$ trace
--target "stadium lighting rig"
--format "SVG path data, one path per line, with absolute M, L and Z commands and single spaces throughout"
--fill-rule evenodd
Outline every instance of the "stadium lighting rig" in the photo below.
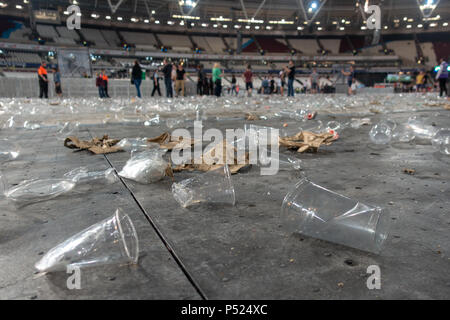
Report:
M 190 7 L 191 8 L 195 8 L 197 5 L 197 1 L 193 0 L 179 0 L 179 2 L 178 2 L 180 6 Z
M 440 1 L 441 0 L 416 0 L 418 4 L 420 10 L 424 18 L 428 18 L 431 17 L 432 14 L 438 5 Z

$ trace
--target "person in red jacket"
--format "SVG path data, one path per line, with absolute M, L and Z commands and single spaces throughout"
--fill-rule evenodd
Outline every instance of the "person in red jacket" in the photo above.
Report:
M 98 87 L 99 93 L 100 98 L 105 98 L 105 82 L 101 73 L 97 73 L 96 76 L 96 87 Z
M 106 98 L 110 98 L 109 94 L 108 93 L 108 83 L 109 79 L 106 73 L 106 70 L 102 70 L 102 78 L 104 82 L 104 90 L 105 96 Z

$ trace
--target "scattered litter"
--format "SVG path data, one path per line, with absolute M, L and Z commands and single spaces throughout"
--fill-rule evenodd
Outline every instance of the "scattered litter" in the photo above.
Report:
M 90 141 L 86 141 L 80 140 L 74 136 L 70 136 L 66 138 L 64 142 L 64 146 L 71 149 L 88 150 L 95 154 L 105 154 L 118 152 L 123 150 L 116 144 L 121 140 L 115 139 L 109 139 L 108 135 L 105 135 L 101 138 L 95 138 Z
M 363 118 L 359 119 L 355 118 L 352 118 L 350 123 L 349 126 L 354 129 L 358 129 L 362 126 L 366 125 L 370 125 L 371 123 L 371 119 L 369 118 Z
M 155 148 L 159 148 L 159 144 L 155 143 L 149 142 L 147 138 L 125 138 L 120 140 L 116 145 L 126 151 L 142 151 Z
M 445 155 L 450 155 L 450 128 L 443 128 L 439 130 L 438 130 L 431 140 L 433 146 L 441 153 Z
M 254 121 L 259 120 L 259 116 L 252 114 L 247 114 L 247 116 L 246 120 L 249 121 Z
M 147 139 L 148 142 L 158 143 L 162 149 L 173 150 L 174 148 L 181 149 L 185 148 L 186 146 L 193 145 L 195 141 L 196 140 L 192 139 L 189 141 L 183 141 L 183 137 L 175 137 L 171 136 L 167 131 L 159 136 L 152 138 Z
M 408 127 L 414 132 L 416 137 L 423 140 L 431 140 L 438 130 L 432 126 L 430 125 L 426 125 L 423 120 L 416 116 L 413 116 L 408 119 Z
M 411 175 L 414 175 L 416 172 L 416 170 L 412 169 L 405 168 L 404 170 L 403 168 L 403 173 Z
M 388 234 L 389 220 L 389 212 L 382 208 L 366 205 L 334 192 L 303 178 L 296 185 L 285 197 L 282 205 L 281 214 L 283 226 L 289 232 L 297 232 L 304 235 L 375 253 L 379 253 Z
M 280 146 L 286 147 L 289 149 L 297 149 L 297 152 L 307 152 L 305 151 L 317 152 L 321 145 L 331 145 L 336 139 L 334 135 L 330 133 L 324 133 L 318 134 L 311 132 L 306 131 L 302 131 L 293 136 L 285 137 L 279 139 Z
M 139 243 L 137 234 L 132 221 L 128 215 L 123 213 L 121 209 L 117 209 L 114 215 L 87 228 L 71 237 L 50 250 L 35 264 L 35 268 L 40 272 L 66 271 L 68 266 L 77 267 L 89 267 L 102 265 L 115 264 L 119 265 L 128 264 L 137 264 L 139 253 Z
M 280 170 L 300 170 L 301 168 L 302 160 L 299 159 L 292 156 L 289 156 L 283 153 L 279 153 L 265 149 L 260 147 L 259 154 L 259 160 L 262 165 L 268 165 L 274 160 L 278 161 L 278 165 Z
M 235 193 L 231 178 L 230 171 L 228 165 L 225 165 L 217 169 L 207 172 L 182 181 L 178 183 L 173 183 L 172 188 L 172 192 L 175 199 L 181 206 L 185 208 L 202 202 L 228 204 L 234 206 L 235 204 Z
M 249 153 L 245 152 L 240 152 L 225 140 L 204 151 L 200 159 L 193 159 L 191 162 L 179 165 L 173 168 L 173 172 L 188 171 L 201 171 L 206 172 L 215 170 L 222 167 L 227 162 L 231 174 L 235 174 L 245 167 L 249 166 Z M 234 163 L 229 163 L 228 159 L 232 159 Z
M 13 143 L 6 139 L 0 139 L 0 162 L 14 160 L 19 156 L 21 151 L 19 146 L 17 144 Z
M 5 177 L 0 171 L 0 184 L 2 187 L 4 196 L 18 207 L 21 207 L 33 203 L 49 200 L 71 191 L 77 186 L 96 184 L 102 184 L 102 185 L 114 183 L 118 180 L 113 169 L 111 168 L 103 171 L 91 172 L 87 171 L 87 168 L 83 167 L 72 170 L 65 174 L 63 178 L 26 180 L 7 190 L 8 184 Z
M 36 130 L 41 128 L 41 125 L 40 124 L 28 121 L 25 121 L 23 127 L 25 128 L 23 129 L 32 130 Z
M 380 145 L 389 144 L 392 138 L 392 128 L 388 123 L 384 121 L 380 121 L 379 123 L 373 126 L 369 133 L 370 140 L 375 144 Z
M 146 184 L 152 183 L 160 180 L 167 176 L 173 177 L 173 175 L 170 166 L 163 158 L 163 156 L 166 152 L 166 150 L 156 149 L 134 153 L 119 173 L 119 176 L 141 183 Z

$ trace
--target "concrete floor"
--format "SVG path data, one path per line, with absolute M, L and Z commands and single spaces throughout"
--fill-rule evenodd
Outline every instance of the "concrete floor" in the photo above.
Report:
M 364 126 L 357 130 L 347 128 L 333 145 L 323 147 L 318 153 L 297 155 L 303 162 L 303 172 L 281 171 L 276 176 L 260 176 L 259 168 L 254 166 L 232 177 L 236 192 L 236 206 L 203 205 L 188 209 L 181 208 L 173 199 L 170 178 L 147 186 L 126 180 L 85 193 L 73 194 L 14 210 L 4 200 L 0 200 L 0 299 L 294 299 L 448 299 L 450 295 L 450 188 L 450 159 L 436 152 L 430 144 L 418 144 L 409 148 L 389 146 L 381 149 L 370 146 L 368 136 L 370 126 Z M 383 251 L 378 255 L 294 234 L 288 234 L 282 229 L 279 217 L 282 199 L 303 173 L 319 185 L 365 203 L 388 207 L 392 216 L 391 230 Z M 84 228 L 113 214 L 117 207 L 121 207 L 133 218 L 140 240 L 140 258 L 137 266 L 109 266 L 82 270 L 82 290 L 67 290 L 67 273 L 36 275 L 33 266 L 48 250 Z M 94 171 L 112 167 L 119 171 L 130 156 L 126 152 L 96 156 L 84 151 L 78 152 L 65 148 L 60 140 L 56 139 L 54 127 L 33 131 L 18 129 L 0 131 L 0 138 L 8 137 L 22 146 L 24 153 L 15 161 L 1 163 L 11 185 L 30 178 L 59 177 L 74 168 L 85 165 Z M 87 139 L 105 134 L 115 138 L 156 136 L 166 129 L 162 126 L 145 126 L 108 124 L 83 126 L 77 136 Z M 450 127 L 450 110 L 414 112 L 431 119 L 437 127 Z M 370 290 L 366 287 L 367 269 L 371 264 L 381 267 L 381 290 Z M 243 128 L 245 121 L 204 121 L 205 128 Z M 272 120 L 250 122 L 259 125 L 279 127 L 287 121 L 289 132 L 296 132 L 299 124 L 292 120 Z M 351 115 L 318 115 L 319 120 L 349 121 Z M 406 121 L 413 113 L 406 112 L 390 115 L 398 122 Z M 174 179 L 178 181 L 198 173 L 178 173 Z M 416 169 L 415 176 L 402 173 L 405 168 Z M 372 122 L 376 122 L 383 115 L 373 115 Z

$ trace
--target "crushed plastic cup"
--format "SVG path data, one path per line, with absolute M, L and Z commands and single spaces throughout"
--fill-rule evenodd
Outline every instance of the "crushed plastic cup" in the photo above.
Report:
M 73 135 L 79 130 L 80 124 L 79 122 L 65 122 L 65 123 L 57 125 L 58 129 L 57 134 L 58 137 L 56 138 L 59 140 L 65 140 L 66 137 Z
M 329 121 L 326 126 L 328 133 L 332 134 L 334 139 L 338 139 L 339 138 L 339 134 L 338 131 L 340 131 L 342 127 L 341 123 L 340 123 L 336 121 Z
M 80 167 L 69 172 L 64 175 L 64 178 L 70 179 L 78 185 L 87 184 L 95 184 L 93 183 L 102 184 L 111 184 L 117 182 L 118 178 L 113 168 L 109 168 L 105 170 L 101 171 L 88 171 L 87 167 Z
M 431 141 L 433 146 L 434 147 L 441 153 L 445 155 L 450 155 L 450 128 L 442 128 L 436 132 Z
M 194 204 L 207 203 L 217 203 L 235 206 L 235 193 L 228 165 L 225 164 L 223 167 L 201 174 L 195 176 L 177 183 L 172 183 L 172 192 L 175 199 L 182 207 L 186 208 Z
M 74 181 L 66 179 L 44 179 L 40 180 L 27 180 L 22 182 L 16 186 L 5 191 L 4 194 L 7 199 L 18 206 L 24 206 L 28 204 L 49 200 L 69 192 L 74 188 L 76 184 Z
M 163 159 L 163 155 L 165 154 L 167 150 L 155 149 L 151 149 L 151 150 L 139 152 L 133 152 L 131 158 L 127 161 L 125 165 L 119 173 L 119 176 L 128 179 L 141 183 L 146 184 L 152 183 L 163 179 L 166 174 L 166 171 L 168 167 L 168 163 Z
M 55 247 L 42 257 L 42 259 L 35 264 L 35 268 L 40 272 L 66 271 L 68 266 L 84 268 L 95 266 L 116 264 L 120 265 L 131 264 L 137 264 L 139 253 L 139 243 L 137 233 L 132 221 L 128 215 L 124 213 L 121 209 L 117 209 L 114 215 L 87 228 L 71 237 Z
M 146 126 L 159 125 L 160 123 L 160 117 L 161 116 L 157 115 L 152 118 L 150 118 L 145 121 L 144 122 L 144 126 Z
M 374 253 L 380 253 L 388 234 L 390 218 L 389 212 L 385 209 L 364 204 L 329 190 L 303 178 L 296 185 L 285 197 L 282 205 L 281 214 L 282 224 L 286 231 L 293 233 L 298 233 L 315 238 Z
M 118 144 L 117 142 L 117 146 L 122 148 L 123 150 L 128 151 L 141 151 L 155 148 L 159 148 L 159 144 L 150 142 L 148 142 L 147 138 L 123 138 Z
M 414 133 L 416 137 L 416 138 L 424 140 L 431 140 L 438 130 L 438 129 L 430 125 L 426 125 L 424 120 L 423 120 L 416 116 L 413 116 L 408 119 L 408 126 Z
M 390 124 L 384 121 L 380 121 L 380 122 L 373 126 L 369 133 L 370 140 L 375 144 L 380 145 L 388 144 L 391 142 L 392 138 L 392 128 Z
M 286 154 L 273 151 L 269 151 L 268 149 L 264 148 L 260 148 L 259 154 L 260 156 L 260 160 L 262 164 L 269 164 L 274 159 L 278 159 L 278 161 L 279 169 L 284 170 L 300 170 L 301 168 L 302 161 L 299 159 L 293 156 L 286 155 Z
M 41 128 L 41 125 L 39 123 L 35 123 L 30 121 L 25 121 L 23 127 L 24 125 L 24 129 L 31 130 L 36 130 Z
M 20 154 L 20 148 L 17 144 L 13 143 L 6 139 L 0 139 L 0 161 L 6 161 L 15 160 Z
M 70 192 L 77 186 L 100 184 L 109 184 L 114 183 L 119 180 L 115 173 L 114 169 L 110 168 L 103 171 L 90 172 L 84 167 L 80 167 L 69 172 L 64 175 L 63 178 L 26 180 L 7 190 L 6 176 L 5 178 L 0 172 L 0 179 L 2 182 L 4 191 L 3 193 L 6 198 L 18 207 L 25 206 L 29 204 L 49 200 Z
M 395 142 L 403 143 L 407 143 L 412 142 L 415 138 L 415 133 L 411 128 L 410 126 L 404 124 L 400 124 L 393 130 L 392 135 L 392 140 Z

